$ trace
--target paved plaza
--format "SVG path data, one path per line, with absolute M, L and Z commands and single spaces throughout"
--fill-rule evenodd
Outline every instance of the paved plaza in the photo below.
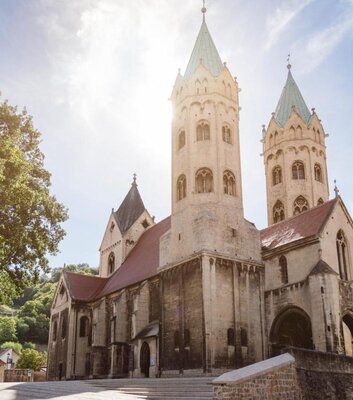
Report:
M 185 400 L 210 400 L 212 397 L 212 378 L 166 378 L 162 379 L 112 379 L 77 381 L 59 381 L 24 383 L 0 383 L 0 400 L 9 400 L 60 399 L 71 400 L 77 399 L 98 400 L 108 400 L 112 399 L 121 400 L 152 399 Z

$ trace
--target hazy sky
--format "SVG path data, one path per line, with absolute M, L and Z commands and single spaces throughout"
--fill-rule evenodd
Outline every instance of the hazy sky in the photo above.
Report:
M 147 209 L 158 221 L 170 214 L 171 136 L 171 105 L 168 100 L 179 67 L 184 72 L 202 21 L 202 0 L 0 0 L 0 89 L 3 98 L 20 107 L 26 106 L 42 136 L 41 148 L 46 157 L 45 167 L 52 173 L 52 193 L 69 208 L 70 220 L 64 225 L 68 235 L 60 245 L 61 253 L 50 259 L 53 267 L 68 263 L 87 262 L 93 266 L 98 265 L 98 250 L 112 207 L 117 208 L 130 188 L 132 174 L 136 171 L 139 189 Z M 337 179 L 340 192 L 349 210 L 353 212 L 353 0 L 207 0 L 206 22 L 222 59 L 239 82 L 241 111 L 240 131 L 244 201 L 246 218 L 254 222 L 259 229 L 266 226 L 266 202 L 260 126 L 268 123 L 277 103 L 286 78 L 286 57 L 291 52 L 292 72 L 309 108 L 315 107 L 326 131 L 330 135 L 327 139 L 328 171 L 332 198 L 333 180 Z

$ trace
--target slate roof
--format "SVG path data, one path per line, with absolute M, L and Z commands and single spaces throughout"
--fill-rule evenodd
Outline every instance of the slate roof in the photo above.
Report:
M 277 106 L 275 112 L 275 118 L 279 125 L 283 127 L 288 120 L 292 110 L 292 107 L 295 106 L 295 109 L 307 124 L 309 123 L 311 118 L 311 114 L 297 85 L 292 75 L 290 65 L 288 65 L 288 73 L 287 80 L 283 89 Z
M 112 293 L 133 284 L 140 282 L 157 275 L 157 269 L 159 266 L 159 238 L 170 229 L 170 216 L 144 232 L 133 249 L 118 270 L 113 273 L 109 278 L 102 278 L 95 276 L 85 275 L 69 272 L 65 272 L 65 278 L 71 297 L 76 300 L 87 301 L 91 301 Z
M 218 76 L 223 68 L 223 64 L 220 57 L 212 38 L 210 34 L 207 26 L 205 20 L 203 20 L 201 27 L 194 46 L 193 50 L 184 75 L 184 79 L 189 79 L 195 71 L 201 62 L 210 72 L 214 76 Z
M 338 198 L 336 198 L 323 204 L 310 209 L 298 215 L 272 225 L 260 231 L 262 246 L 263 248 L 268 250 L 276 248 L 298 240 L 311 237 L 318 234 L 327 220 Z
M 138 190 L 135 180 L 125 198 L 116 212 L 113 212 L 114 216 L 119 228 L 121 233 L 124 234 L 134 223 L 145 210 L 145 207 L 143 203 L 142 199 Z
M 338 275 L 325 261 L 321 260 L 319 260 L 319 262 L 314 266 L 309 275 L 314 275 L 322 273 L 327 274 L 331 274 Z

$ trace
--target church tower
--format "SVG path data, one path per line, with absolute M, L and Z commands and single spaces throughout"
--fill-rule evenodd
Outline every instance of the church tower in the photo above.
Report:
M 326 160 L 325 131 L 314 109 L 310 112 L 291 73 L 291 65 L 288 63 L 288 76 L 277 106 L 266 130 L 263 125 L 263 151 L 266 179 L 268 223 L 270 225 L 300 213 L 327 201 L 329 197 L 328 178 Z
M 250 258 L 255 252 L 260 260 L 257 240 L 252 236 L 257 234 L 254 227 L 244 219 L 242 193 L 239 136 L 239 91 L 237 82 L 221 59 L 207 27 L 204 7 L 201 27 L 184 75 L 178 74 L 171 97 L 173 111 L 172 130 L 172 218 L 170 262 L 176 262 L 195 253 L 206 250 L 234 257 Z

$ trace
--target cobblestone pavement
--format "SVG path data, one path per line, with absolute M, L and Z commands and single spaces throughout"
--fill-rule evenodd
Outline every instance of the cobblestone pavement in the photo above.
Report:
M 84 399 L 91 400 L 129 400 L 148 399 L 189 400 L 210 400 L 212 397 L 212 387 L 210 378 L 178 378 L 176 379 L 119 379 L 78 381 L 45 382 L 23 383 L 0 383 L 0 400 L 23 400 L 48 399 L 55 400 L 59 399 L 72 400 Z

